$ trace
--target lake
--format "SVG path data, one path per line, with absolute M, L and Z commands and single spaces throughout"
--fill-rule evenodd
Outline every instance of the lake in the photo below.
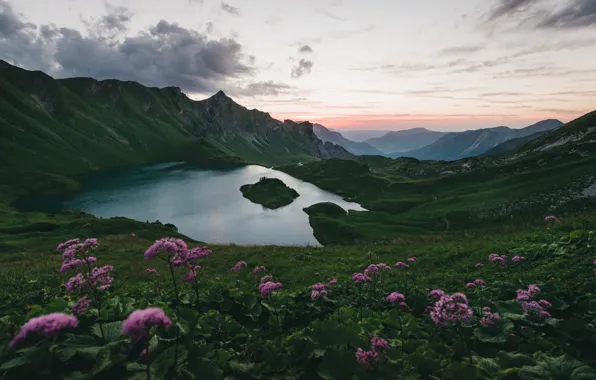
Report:
M 152 221 L 159 220 L 163 223 L 171 223 L 177 226 L 180 233 L 207 243 L 250 245 L 320 245 L 314 237 L 306 213 L 301 209 L 322 202 L 332 202 L 347 210 L 365 211 L 360 205 L 345 201 L 339 196 L 323 190 L 312 184 L 300 180 L 280 171 L 254 165 L 228 170 L 207 170 L 180 163 L 169 163 L 130 168 L 116 171 L 95 173 L 83 178 L 83 189 L 72 198 L 61 201 L 55 208 L 80 210 L 104 218 L 120 216 L 142 221 Z M 269 210 L 244 198 L 239 189 L 242 185 L 255 183 L 263 176 L 280 179 L 301 194 L 291 204 L 275 210 Z

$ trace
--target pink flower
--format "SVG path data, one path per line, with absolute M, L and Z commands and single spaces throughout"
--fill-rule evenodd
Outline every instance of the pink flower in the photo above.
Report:
M 134 237 L 132 238 L 136 237 L 136 234 L 135 233 L 131 233 L 130 236 L 130 237 Z
M 521 262 L 526 260 L 527 259 L 523 256 L 514 256 L 512 259 L 512 261 L 516 263 Z
M 156 240 L 153 245 L 148 248 L 144 255 L 145 260 L 150 260 L 158 254 L 162 252 L 166 253 L 171 256 L 178 254 L 184 253 L 188 250 L 187 245 L 183 240 L 175 238 L 161 238 L 163 239 Z
M 252 273 L 258 273 L 266 271 L 266 267 L 264 266 L 256 266 L 252 271 Z
M 360 348 L 358 348 L 356 354 L 356 359 L 358 363 L 367 367 L 369 367 L 373 366 L 376 361 L 380 360 L 380 356 L 378 352 L 372 351 L 364 351 Z
M 523 302 L 522 305 L 523 310 L 531 316 L 537 317 L 541 319 L 545 319 L 551 316 L 550 313 L 546 312 L 541 304 L 535 301 L 530 301 L 532 302 Z
M 320 291 L 325 290 L 329 287 L 328 286 L 320 282 L 318 283 L 311 286 L 313 287 L 311 287 L 313 291 Z
M 493 253 L 489 255 L 488 260 L 496 264 L 505 265 L 507 262 L 507 256 L 505 255 L 498 255 Z
M 554 216 L 550 215 L 552 216 L 546 216 L 544 219 L 546 222 L 553 221 L 556 223 L 561 223 L 559 219 Z
M 473 283 L 467 283 L 466 286 L 467 289 L 471 289 L 476 287 L 477 286 Z
M 135 342 L 148 339 L 149 337 L 149 332 L 152 327 L 162 326 L 167 328 L 171 326 L 172 324 L 171 320 L 167 317 L 162 309 L 151 307 L 143 310 L 136 310 L 124 321 L 122 329 L 122 334 L 130 337 Z
M 152 274 L 156 276 L 160 276 L 159 275 L 156 269 L 154 268 L 147 268 L 145 271 L 145 273 L 150 274 Z
M 403 294 L 396 292 L 392 292 L 392 293 L 388 295 L 386 299 L 389 303 L 394 304 L 397 302 L 400 302 L 405 300 L 405 296 Z
M 268 281 L 270 282 L 266 282 L 259 285 L 259 289 L 260 295 L 264 297 L 265 296 L 270 295 L 273 291 L 278 289 L 282 287 L 283 285 L 282 283 L 278 282 L 274 282 Z
M 73 313 L 79 316 L 83 315 L 87 310 L 92 302 L 92 300 L 88 299 L 87 296 L 84 296 L 78 300 L 73 306 L 72 309 Z
M 243 268 L 247 266 L 246 262 L 242 261 L 240 261 L 230 270 L 235 273 L 236 273 L 243 269 Z
M 484 317 L 480 320 L 480 324 L 485 327 L 492 325 L 493 325 L 502 319 L 498 313 L 493 313 L 491 312 L 489 307 L 485 307 L 484 309 L 483 307 L 483 311 Z
M 380 270 L 380 269 L 376 264 L 372 264 L 368 266 L 364 272 L 365 275 L 368 276 L 373 276 L 378 274 Z
M 403 262 L 396 262 L 398 263 L 394 264 L 394 267 L 399 268 L 409 268 L 409 265 L 408 265 Z
M 391 271 L 391 267 L 388 265 L 383 263 L 379 263 L 378 265 L 377 263 L 377 267 L 382 270 L 387 271 Z
M 416 262 L 417 258 L 415 257 L 411 257 L 406 260 L 410 263 L 412 263 Z
M 372 281 L 370 277 L 368 275 L 360 273 L 355 273 L 352 277 L 353 282 L 357 285 L 360 285 L 366 283 L 364 282 Z
M 475 268 L 480 269 L 484 267 L 484 264 L 480 263 L 477 263 L 475 266 Z
M 261 284 L 271 281 L 274 278 L 270 275 L 265 275 L 267 276 L 263 276 L 260 281 Z
M 450 296 L 445 294 L 431 307 L 430 312 L 431 319 L 439 326 L 445 326 L 454 323 L 470 322 L 472 318 L 473 313 L 468 305 L 468 301 L 464 294 L 460 293 L 455 293 Z
M 388 348 L 389 346 L 387 341 L 383 339 L 376 336 L 372 338 L 371 339 L 371 348 L 376 352 L 382 352 Z
M 335 278 L 332 279 L 328 278 L 327 281 L 329 286 L 333 286 L 333 285 L 337 284 L 337 279 Z
M 77 238 L 73 239 L 71 239 L 58 245 L 57 248 L 58 251 L 64 251 L 68 248 L 72 246 L 80 243 L 80 240 Z
M 440 298 L 446 294 L 443 290 L 439 289 L 434 289 L 429 292 L 429 297 L 435 300 L 439 300 Z
M 318 298 L 323 297 L 327 295 L 327 291 L 324 289 L 320 290 L 313 290 L 311 294 L 311 299 L 314 300 Z
M 473 283 L 474 283 L 474 285 L 483 287 L 488 285 L 486 283 L 485 281 L 484 283 L 484 281 L 480 279 L 476 279 Z
M 549 301 L 543 300 L 539 300 L 538 303 L 545 309 L 551 308 L 552 306 L 552 305 Z
M 76 317 L 62 313 L 53 313 L 50 314 L 31 319 L 24 324 L 18 335 L 15 336 L 10 343 L 9 346 L 14 349 L 23 345 L 27 340 L 33 336 L 44 337 L 48 337 L 56 335 L 61 331 L 68 328 L 78 328 L 78 321 Z

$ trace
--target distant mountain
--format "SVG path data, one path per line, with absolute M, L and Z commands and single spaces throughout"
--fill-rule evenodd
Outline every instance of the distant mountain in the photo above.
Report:
M 389 156 L 394 158 L 401 157 L 411 157 L 424 160 L 454 160 L 481 155 L 500 144 L 507 141 L 517 138 L 525 137 L 536 133 L 548 131 L 563 125 L 562 121 L 549 119 L 537 123 L 528 127 L 520 129 L 512 129 L 504 126 L 499 127 L 448 133 L 431 144 L 418 149 L 405 152 L 397 152 Z
M 525 136 L 511 139 L 504 142 L 490 149 L 483 154 L 487 155 L 493 155 L 502 154 L 514 151 L 525 144 L 549 132 L 550 131 L 542 131 L 538 132 Z
M 339 132 L 346 138 L 353 141 L 358 142 L 364 142 L 369 139 L 382 136 L 388 132 L 387 130 L 374 130 L 362 129 L 362 130 L 342 128 L 333 129 L 329 128 L 332 131 Z
M 424 128 L 415 128 L 399 131 L 391 131 L 379 137 L 366 140 L 367 143 L 385 153 L 386 154 L 390 154 L 398 152 L 403 152 L 418 149 L 433 143 L 447 133 L 445 132 L 432 131 Z
M 339 132 L 333 131 L 319 124 L 313 124 L 313 130 L 317 137 L 324 142 L 330 142 L 341 146 L 349 152 L 355 155 L 383 155 L 383 153 L 375 148 L 364 142 L 357 142 L 347 139 Z
M 276 121 L 268 113 L 248 109 L 238 104 L 221 91 L 206 100 L 193 101 L 175 87 L 149 88 L 135 82 L 86 78 L 54 79 L 40 71 L 27 71 L 0 60 L 0 153 L 5 159 L 0 160 L 0 178 L 22 181 L 28 186 L 15 186 L 7 180 L 0 187 L 0 195 L 14 188 L 34 190 L 60 191 L 75 184 L 74 176 L 92 171 L 133 164 L 170 161 L 184 161 L 200 164 L 219 164 L 258 163 L 268 165 L 296 163 L 320 158 L 353 157 L 341 146 L 323 142 L 316 137 L 311 122 Z

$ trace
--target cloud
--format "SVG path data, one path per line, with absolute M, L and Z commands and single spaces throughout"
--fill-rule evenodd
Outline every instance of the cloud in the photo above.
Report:
M 120 6 L 115 7 L 106 2 L 105 5 L 106 6 L 107 14 L 98 19 L 82 20 L 88 31 L 94 38 L 101 39 L 105 41 L 114 42 L 117 38 L 128 30 L 128 24 L 134 16 L 134 12 L 128 8 Z
M 313 49 L 309 46 L 311 45 L 305 45 L 301 47 L 298 50 L 299 53 L 312 53 L 313 51 Z
M 289 85 L 272 81 L 264 81 L 260 82 L 255 82 L 251 83 L 244 87 L 234 88 L 230 89 L 230 93 L 241 96 L 276 96 L 289 93 L 295 89 L 294 87 Z
M 113 41 L 108 41 L 90 31 L 86 36 L 77 30 L 51 25 L 36 26 L 25 22 L 15 13 L 6 1 L 0 0 L 0 50 L 4 59 L 27 69 L 40 70 L 59 78 L 81 76 L 93 77 L 100 80 L 110 78 L 136 81 L 149 86 L 177 86 L 188 92 L 209 92 L 218 90 L 226 81 L 252 75 L 255 70 L 238 42 L 231 38 L 211 39 L 206 35 L 164 20 L 137 34 Z M 118 8 L 108 9 L 107 17 L 100 18 L 100 24 L 107 28 L 118 30 L 126 25 L 129 19 L 125 12 Z
M 316 12 L 334 20 L 339 21 L 344 21 L 346 20 L 329 11 L 325 9 L 321 8 L 316 8 L 315 11 Z
M 301 59 L 298 63 L 297 65 L 292 68 L 291 77 L 295 79 L 308 74 L 311 72 L 314 63 L 311 61 L 303 59 Z
M 203 0 L 189 0 L 187 1 L 191 4 L 203 4 Z
M 221 3 L 221 8 L 226 12 L 230 14 L 235 16 L 239 16 L 240 14 L 239 8 L 232 6 L 224 2 Z
M 596 26 L 596 1 L 592 0 L 573 0 L 564 8 L 546 17 L 536 25 L 539 27 L 548 28 L 578 28 L 583 27 Z
M 499 18 L 520 12 L 543 0 L 498 0 L 499 5 L 490 13 L 489 17 L 489 21 L 493 21 Z
M 443 49 L 438 52 L 438 55 L 456 55 L 470 53 L 474 53 L 479 51 L 483 49 L 483 47 L 479 45 L 461 45 L 463 46 L 459 46 L 448 48 Z

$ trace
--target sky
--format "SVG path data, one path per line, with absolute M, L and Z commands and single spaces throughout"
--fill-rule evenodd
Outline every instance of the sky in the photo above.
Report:
M 264 111 L 279 119 L 308 120 L 333 128 L 396 130 L 416 127 L 452 131 L 498 126 L 523 127 L 543 119 L 556 118 L 566 122 L 595 109 L 596 83 L 596 0 L 228 0 L 224 2 L 213 0 L 111 0 L 107 2 L 83 0 L 0 0 L 0 59 L 30 70 L 41 70 L 57 78 L 89 76 L 99 79 L 133 80 L 148 86 L 178 86 L 192 99 L 204 99 L 221 90 L 244 106 Z

